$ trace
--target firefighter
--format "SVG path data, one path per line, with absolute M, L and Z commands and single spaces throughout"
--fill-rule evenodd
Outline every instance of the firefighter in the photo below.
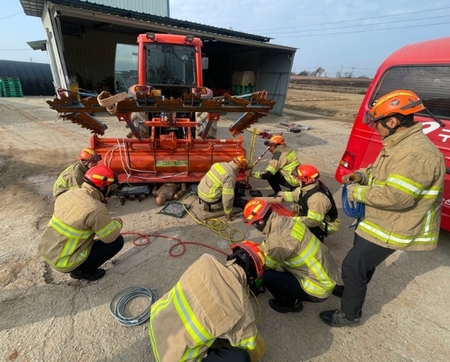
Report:
M 266 179 L 273 190 L 273 194 L 267 195 L 270 197 L 275 197 L 281 190 L 282 192 L 281 186 L 286 187 L 292 191 L 299 186 L 298 181 L 292 176 L 292 172 L 296 167 L 300 165 L 296 152 L 287 146 L 284 139 L 281 135 L 274 135 L 267 141 L 264 144 L 269 147 L 269 151 L 273 154 L 272 158 L 267 167 L 264 171 L 257 171 L 249 172 L 250 177 L 261 179 Z
M 80 188 L 73 189 L 63 193 L 55 200 L 54 213 L 39 242 L 38 250 L 41 256 L 51 267 L 60 272 L 69 273 L 72 278 L 93 281 L 102 278 L 105 274 L 105 270 L 98 268 L 105 262 L 110 259 L 122 249 L 125 240 L 120 234 L 122 227 L 122 219 L 112 219 L 106 207 L 102 202 L 108 192 L 111 185 L 114 181 L 114 172 L 106 166 L 96 166 L 89 169 L 83 177 L 84 181 Z
M 270 307 L 281 314 L 290 312 L 297 313 L 303 310 L 303 301 L 316 303 L 325 301 L 331 294 L 338 276 L 337 266 L 327 247 L 316 238 L 303 223 L 290 217 L 279 215 L 272 211 L 271 204 L 259 199 L 253 199 L 248 202 L 244 209 L 244 218 L 248 224 L 252 224 L 265 235 L 265 239 L 261 246 L 266 255 L 266 269 L 263 276 L 263 286 L 269 290 L 274 298 L 269 300 Z
M 249 298 L 249 294 L 246 287 L 248 283 L 262 276 L 265 258 L 259 244 L 248 241 L 232 244 L 232 254 L 228 256 L 225 265 L 209 254 L 204 254 L 187 269 L 173 288 L 151 306 L 149 332 L 155 360 L 162 362 L 185 361 L 228 361 L 232 362 L 249 361 L 255 362 L 262 358 L 265 351 L 265 342 L 259 334 L 256 326 L 254 313 Z
M 320 179 L 320 174 L 317 168 L 312 165 L 304 164 L 295 168 L 292 173 L 294 177 L 299 181 L 300 187 L 291 192 L 286 191 L 279 193 L 283 200 L 289 202 L 296 202 L 298 205 L 298 210 L 299 220 L 306 225 L 315 236 L 322 242 L 327 235 L 336 233 L 340 228 L 340 221 L 338 218 L 338 211 L 332 194 L 326 185 Z
M 85 148 L 81 150 L 78 158 L 78 162 L 66 168 L 59 176 L 54 184 L 53 189 L 53 195 L 55 198 L 63 193 L 68 190 L 81 187 L 83 182 L 83 177 L 88 169 L 92 167 L 97 166 L 98 162 L 102 159 L 100 155 L 94 150 L 90 148 Z
M 239 171 L 247 169 L 247 162 L 245 158 L 241 156 L 233 157 L 233 160 L 229 162 L 214 163 L 210 169 L 201 180 L 198 187 L 198 193 L 199 199 L 203 201 L 206 207 L 210 210 L 210 205 L 218 203 L 222 200 L 224 212 L 228 220 L 232 222 L 232 211 L 236 196 L 238 196 L 238 190 L 235 190 L 236 184 L 236 178 L 239 172 Z
M 340 309 L 325 311 L 320 314 L 321 320 L 332 327 L 353 326 L 359 325 L 368 284 L 371 280 L 377 266 L 396 250 L 431 250 L 436 248 L 439 234 L 443 193 L 443 182 L 446 171 L 444 157 L 424 133 L 420 122 L 414 122 L 414 114 L 425 110 L 423 103 L 416 94 L 407 90 L 398 90 L 389 93 L 377 100 L 366 114 L 363 122 L 376 129 L 384 146 L 374 164 L 343 177 L 343 183 L 353 182 L 345 187 L 348 201 L 364 203 L 365 213 L 355 229 L 353 246 L 342 263 L 342 277 L 344 285 L 332 293 L 342 297 Z

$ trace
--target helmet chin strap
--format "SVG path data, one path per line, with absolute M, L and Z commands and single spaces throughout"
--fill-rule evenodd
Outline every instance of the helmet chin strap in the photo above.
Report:
M 400 124 L 393 128 L 392 128 L 387 125 L 387 120 L 390 118 L 382 120 L 379 121 L 381 125 L 389 131 L 389 134 L 383 138 L 385 138 L 385 139 L 394 134 L 396 131 L 400 126 Z

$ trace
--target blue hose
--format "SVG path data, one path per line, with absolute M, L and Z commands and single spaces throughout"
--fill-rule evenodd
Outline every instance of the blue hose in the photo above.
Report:
M 349 184 L 344 184 L 342 190 L 342 195 L 341 193 L 342 201 L 342 206 L 345 214 L 348 216 L 356 219 L 356 222 L 351 225 L 350 227 L 356 227 L 359 223 L 364 217 L 365 211 L 365 205 L 362 203 L 354 201 L 355 202 L 349 202 L 347 196 L 347 185 Z

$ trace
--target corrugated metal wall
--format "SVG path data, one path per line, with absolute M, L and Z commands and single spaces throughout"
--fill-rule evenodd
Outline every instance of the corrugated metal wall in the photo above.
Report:
M 28 96 L 47 96 L 56 94 L 53 84 L 53 79 L 49 64 L 3 60 L 0 60 L 0 77 L 11 77 L 20 79 L 23 95 Z
M 132 35 L 87 29 L 80 37 L 72 36 L 64 36 L 64 57 L 69 76 L 76 76 L 80 87 L 85 89 L 98 91 L 105 90 L 103 86 L 109 82 L 113 81 L 116 43 L 132 44 L 136 44 L 137 36 Z
M 84 0 L 87 2 L 128 10 L 154 15 L 169 17 L 169 0 Z

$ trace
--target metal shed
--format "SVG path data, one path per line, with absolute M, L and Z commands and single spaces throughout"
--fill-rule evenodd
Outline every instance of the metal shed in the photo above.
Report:
M 290 74 L 296 49 L 269 43 L 270 38 L 166 17 L 148 14 L 76 0 L 20 0 L 26 14 L 41 17 L 47 37 L 45 46 L 48 53 L 55 84 L 68 88 L 70 76 L 76 76 L 80 87 L 97 90 L 113 83 L 115 48 L 117 43 L 136 44 L 137 35 L 148 31 L 186 35 L 191 34 L 203 39 L 203 51 L 209 59 L 209 69 L 204 71 L 205 86 L 231 90 L 231 79 L 235 71 L 249 71 L 255 73 L 255 90 L 268 90 L 270 100 L 278 101 L 271 113 L 282 115 L 288 87 Z

